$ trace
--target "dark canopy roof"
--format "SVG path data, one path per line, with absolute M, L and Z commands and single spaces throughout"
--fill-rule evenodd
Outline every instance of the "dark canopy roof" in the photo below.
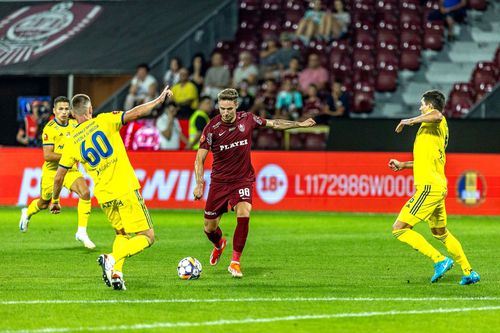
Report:
M 58 2 L 0 2 L 0 75 L 40 75 L 63 74 L 119 74 L 132 72 L 139 63 L 148 63 L 157 57 L 171 45 L 221 4 L 220 0 L 196 0 L 180 1 L 158 0 L 145 0 L 141 1 L 74 2 L 69 5 Z

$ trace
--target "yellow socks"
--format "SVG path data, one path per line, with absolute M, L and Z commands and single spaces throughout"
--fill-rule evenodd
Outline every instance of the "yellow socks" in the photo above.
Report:
M 35 199 L 29 204 L 27 212 L 28 218 L 29 218 L 33 215 L 37 213 L 41 210 L 38 206 L 39 199 Z
M 113 245 L 113 252 L 116 252 L 119 248 L 124 247 L 126 248 L 129 240 L 128 236 L 122 235 L 116 235 Z M 113 270 L 122 272 L 123 266 L 125 259 L 123 258 L 115 262 L 114 268 L 115 269 Z
M 457 263 L 459 263 L 461 267 L 464 274 L 468 276 L 472 270 L 471 266 L 463 250 L 460 242 L 448 231 L 442 235 L 432 235 L 437 239 L 441 241 L 446 247 L 448 252 L 453 256 Z
M 113 251 L 111 254 L 118 264 L 120 260 L 130 256 L 132 256 L 140 252 L 150 246 L 148 237 L 141 235 L 136 235 L 136 236 L 124 241 L 123 239 L 119 241 L 121 244 L 115 249 L 113 245 Z M 116 267 L 115 270 L 119 270 Z
M 80 228 L 84 228 L 86 229 L 90 215 L 91 209 L 91 200 L 89 200 L 79 199 L 77 208 L 78 220 L 78 227 Z
M 400 229 L 392 232 L 395 237 L 402 242 L 409 244 L 411 246 L 434 261 L 436 263 L 445 259 L 445 257 L 427 241 L 425 239 L 423 236 L 411 229 Z

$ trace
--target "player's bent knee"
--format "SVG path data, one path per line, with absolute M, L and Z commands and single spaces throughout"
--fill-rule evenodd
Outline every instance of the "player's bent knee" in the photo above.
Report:
M 153 229 L 150 229 L 137 233 L 138 235 L 142 235 L 147 237 L 148 238 L 149 246 L 151 246 L 153 245 L 155 241 L 155 236 L 154 231 Z
M 205 219 L 204 222 L 204 228 L 205 232 L 210 233 L 214 232 L 217 230 L 218 224 L 218 220 L 216 219 Z
M 396 220 L 393 225 L 392 227 L 392 231 L 396 231 L 404 229 L 412 229 L 412 226 L 404 222 L 402 222 L 398 220 Z
M 440 236 L 446 234 L 447 230 L 446 227 L 441 227 L 443 228 L 431 228 L 431 231 L 433 235 Z
M 80 194 L 80 198 L 84 200 L 90 200 L 90 192 L 88 188 L 83 189 L 85 190 L 79 191 L 81 192 Z

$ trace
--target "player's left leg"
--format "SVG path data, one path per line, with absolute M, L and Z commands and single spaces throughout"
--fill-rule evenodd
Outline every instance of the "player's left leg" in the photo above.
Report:
M 444 200 L 443 200 L 429 220 L 429 226 L 431 229 L 433 236 L 444 244 L 447 250 L 453 257 L 457 263 L 459 263 L 463 272 L 463 277 L 460 284 L 471 284 L 479 282 L 480 278 L 478 274 L 472 270 L 472 268 L 464 252 L 461 244 L 451 233 L 447 228 L 447 217 Z
M 54 175 L 45 171 L 42 175 L 40 190 L 40 197 L 31 201 L 27 208 L 23 208 L 21 211 L 21 217 L 19 223 L 19 228 L 21 232 L 27 232 L 29 223 L 32 216 L 36 214 L 40 211 L 48 208 L 51 200 L 52 195 L 52 191 L 54 179 Z
M 75 239 L 83 243 L 84 246 L 89 249 L 94 249 L 95 245 L 90 239 L 87 233 L 87 226 L 91 211 L 91 203 L 90 192 L 86 182 L 79 172 L 78 177 L 72 181 L 68 179 L 70 183 L 71 181 L 70 190 L 78 194 L 79 200 L 77 209 L 78 215 L 78 229 L 75 235 Z
M 240 259 L 245 246 L 248 234 L 250 214 L 252 209 L 251 203 L 245 201 L 241 201 L 236 204 L 235 209 L 237 217 L 237 225 L 234 233 L 233 240 L 233 247 L 232 260 L 230 265 L 228 269 L 234 277 L 242 277 L 243 275 L 241 271 L 240 263 Z

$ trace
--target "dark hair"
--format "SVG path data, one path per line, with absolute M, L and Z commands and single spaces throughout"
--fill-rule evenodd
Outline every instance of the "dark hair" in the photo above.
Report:
M 59 96 L 55 98 L 53 104 L 53 105 L 55 108 L 58 103 L 70 103 L 70 100 L 65 96 Z
M 170 63 L 174 60 L 177 61 L 178 67 L 180 68 L 184 67 L 183 66 L 181 59 L 178 57 L 174 57 L 170 59 L 169 63 Z
M 437 110 L 441 112 L 443 112 L 445 101 L 445 97 L 443 93 L 438 90 L 430 90 L 425 92 L 422 96 L 423 100 L 424 99 L 425 103 L 430 104 Z
M 150 70 L 150 68 L 148 64 L 146 63 L 142 63 L 138 65 L 137 65 L 136 69 L 144 68 L 148 73 Z
M 195 58 L 200 57 L 201 59 L 202 64 L 201 69 L 201 75 L 204 76 L 207 70 L 208 66 L 207 67 L 207 62 L 203 53 L 199 52 L 197 53 L 195 53 L 191 59 L 191 63 L 189 68 L 189 72 L 192 73 L 194 72 L 194 68 L 193 63 Z
M 199 100 L 199 104 L 203 103 L 205 100 L 209 100 L 211 103 L 212 101 L 211 97 L 207 95 L 204 95 L 200 97 Z

